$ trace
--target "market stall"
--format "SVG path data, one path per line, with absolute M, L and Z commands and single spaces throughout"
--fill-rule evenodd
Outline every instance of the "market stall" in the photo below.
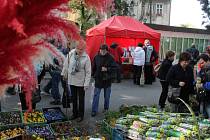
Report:
M 210 120 L 204 118 L 199 116 L 196 117 L 191 115 L 190 113 L 180 113 L 162 112 L 158 112 L 157 108 L 150 107 L 138 105 L 131 106 L 126 106 L 122 107 L 119 111 L 112 112 L 108 112 L 105 116 L 105 120 L 103 122 L 103 127 L 106 132 L 112 137 L 112 140 L 192 140 L 192 139 L 196 140 L 200 139 L 201 140 L 208 140 L 210 137 Z
M 101 44 L 105 43 L 110 46 L 113 42 L 117 43 L 123 50 L 124 54 L 122 58 L 123 64 L 128 65 L 132 64 L 130 52 L 132 49 L 136 47 L 138 43 L 144 43 L 144 39 L 149 39 L 151 43 L 155 48 L 156 51 L 159 52 L 160 36 L 162 35 L 156 31 L 150 28 L 138 21 L 133 18 L 126 16 L 114 16 L 109 19 L 102 22 L 98 25 L 88 30 L 87 31 L 86 35 L 87 51 L 91 59 L 92 60 L 97 53 Z
M 105 140 L 105 138 L 99 134 L 94 134 L 94 136 L 89 136 L 87 129 L 82 126 L 75 125 L 73 122 L 69 121 L 68 120 L 66 116 L 59 107 L 55 107 L 51 108 L 45 108 L 37 110 L 31 111 L 33 112 L 22 111 L 0 112 L 0 140 L 56 140 L 96 140 L 94 139 L 101 140 Z

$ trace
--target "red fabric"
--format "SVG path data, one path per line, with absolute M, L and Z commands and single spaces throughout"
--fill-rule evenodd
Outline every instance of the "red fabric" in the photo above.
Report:
M 114 57 L 115 62 L 122 64 L 120 63 L 122 63 L 121 58 L 122 54 L 123 56 L 123 51 L 121 47 L 119 45 L 117 48 L 113 49 L 114 48 L 109 48 L 109 49 L 110 54 Z
M 151 43 L 154 47 L 157 52 L 159 52 L 160 37 L 160 33 L 159 33 L 143 24 L 136 20 L 130 17 L 124 16 L 114 16 L 109 19 L 104 21 L 98 25 L 88 30 L 86 36 L 87 51 L 92 61 L 95 55 L 98 51 L 101 44 L 105 43 L 110 46 L 113 42 L 117 43 L 122 48 L 126 48 L 130 46 L 137 46 L 138 43 L 144 43 L 144 39 L 149 39 Z
M 113 16 L 111 18 L 88 30 L 86 35 L 89 36 L 94 36 L 103 35 L 111 37 L 119 37 L 136 38 L 141 38 L 160 39 L 160 33 L 159 33 L 143 24 L 133 18 L 126 16 Z
M 80 44 L 83 43 L 82 39 L 79 35 L 79 32 L 76 26 L 71 22 L 67 21 L 62 18 L 57 16 L 55 12 L 59 10 L 63 12 L 69 10 L 65 7 L 67 7 L 69 0 L 4 0 L 0 0 L 0 22 L 1 20 L 0 29 L 0 65 L 1 63 L 0 72 L 0 96 L 5 93 L 6 86 L 16 84 L 16 83 L 21 84 L 25 91 L 26 97 L 27 105 L 30 105 L 28 109 L 31 109 L 31 92 L 37 85 L 34 64 L 34 58 L 39 57 L 39 53 L 42 53 L 43 49 L 47 49 L 51 53 L 56 55 L 55 47 L 47 43 L 45 36 L 49 37 L 54 37 L 58 30 L 61 30 L 73 40 L 78 40 Z M 88 6 L 92 6 L 98 9 L 105 7 L 100 0 L 92 1 L 94 0 L 85 0 Z M 109 4 L 111 0 L 103 0 L 104 3 Z M 37 36 L 41 35 L 40 38 Z M 34 37 L 38 37 L 35 39 Z

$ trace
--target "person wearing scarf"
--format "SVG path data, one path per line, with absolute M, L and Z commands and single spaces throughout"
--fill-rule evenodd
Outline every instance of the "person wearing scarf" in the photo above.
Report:
M 85 49 L 86 49 L 84 45 L 80 45 L 82 46 L 77 46 L 75 49 L 71 50 L 66 58 L 62 72 L 62 76 L 67 79 L 68 83 L 69 86 L 70 84 L 71 95 L 72 93 L 73 110 L 73 114 L 70 119 L 70 120 L 74 120 L 77 119 L 77 122 L 81 122 L 82 121 L 84 117 L 85 101 L 85 91 L 88 89 L 91 77 L 91 62 L 89 57 L 85 51 Z

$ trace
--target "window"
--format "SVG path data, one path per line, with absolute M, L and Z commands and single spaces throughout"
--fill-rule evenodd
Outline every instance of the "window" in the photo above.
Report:
M 156 15 L 161 16 L 163 15 L 163 4 L 156 4 Z
M 180 38 L 177 38 L 176 49 L 176 58 L 178 59 L 180 55 L 180 54 L 182 51 L 182 40 L 184 39 Z
M 199 52 L 204 52 L 204 39 L 200 39 L 199 45 L 198 48 Z
M 192 44 L 193 42 L 194 44 L 194 39 L 193 38 L 189 38 L 188 48 L 190 48 Z
M 195 43 L 196 48 L 198 49 L 199 45 L 199 39 L 195 39 L 194 43 Z
M 184 38 L 183 47 L 183 51 L 186 51 L 188 47 L 188 38 Z
M 172 51 L 176 51 L 176 46 L 177 38 L 176 37 L 172 37 L 171 44 L 171 49 Z

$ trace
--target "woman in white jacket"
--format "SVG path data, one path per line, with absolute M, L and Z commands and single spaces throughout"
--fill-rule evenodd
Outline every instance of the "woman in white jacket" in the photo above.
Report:
M 137 46 L 132 54 L 133 60 L 133 80 L 134 84 L 139 85 L 140 85 L 140 81 L 143 65 L 144 67 L 145 61 L 145 51 L 143 49 L 143 44 L 141 43 L 139 43 L 138 46 Z

